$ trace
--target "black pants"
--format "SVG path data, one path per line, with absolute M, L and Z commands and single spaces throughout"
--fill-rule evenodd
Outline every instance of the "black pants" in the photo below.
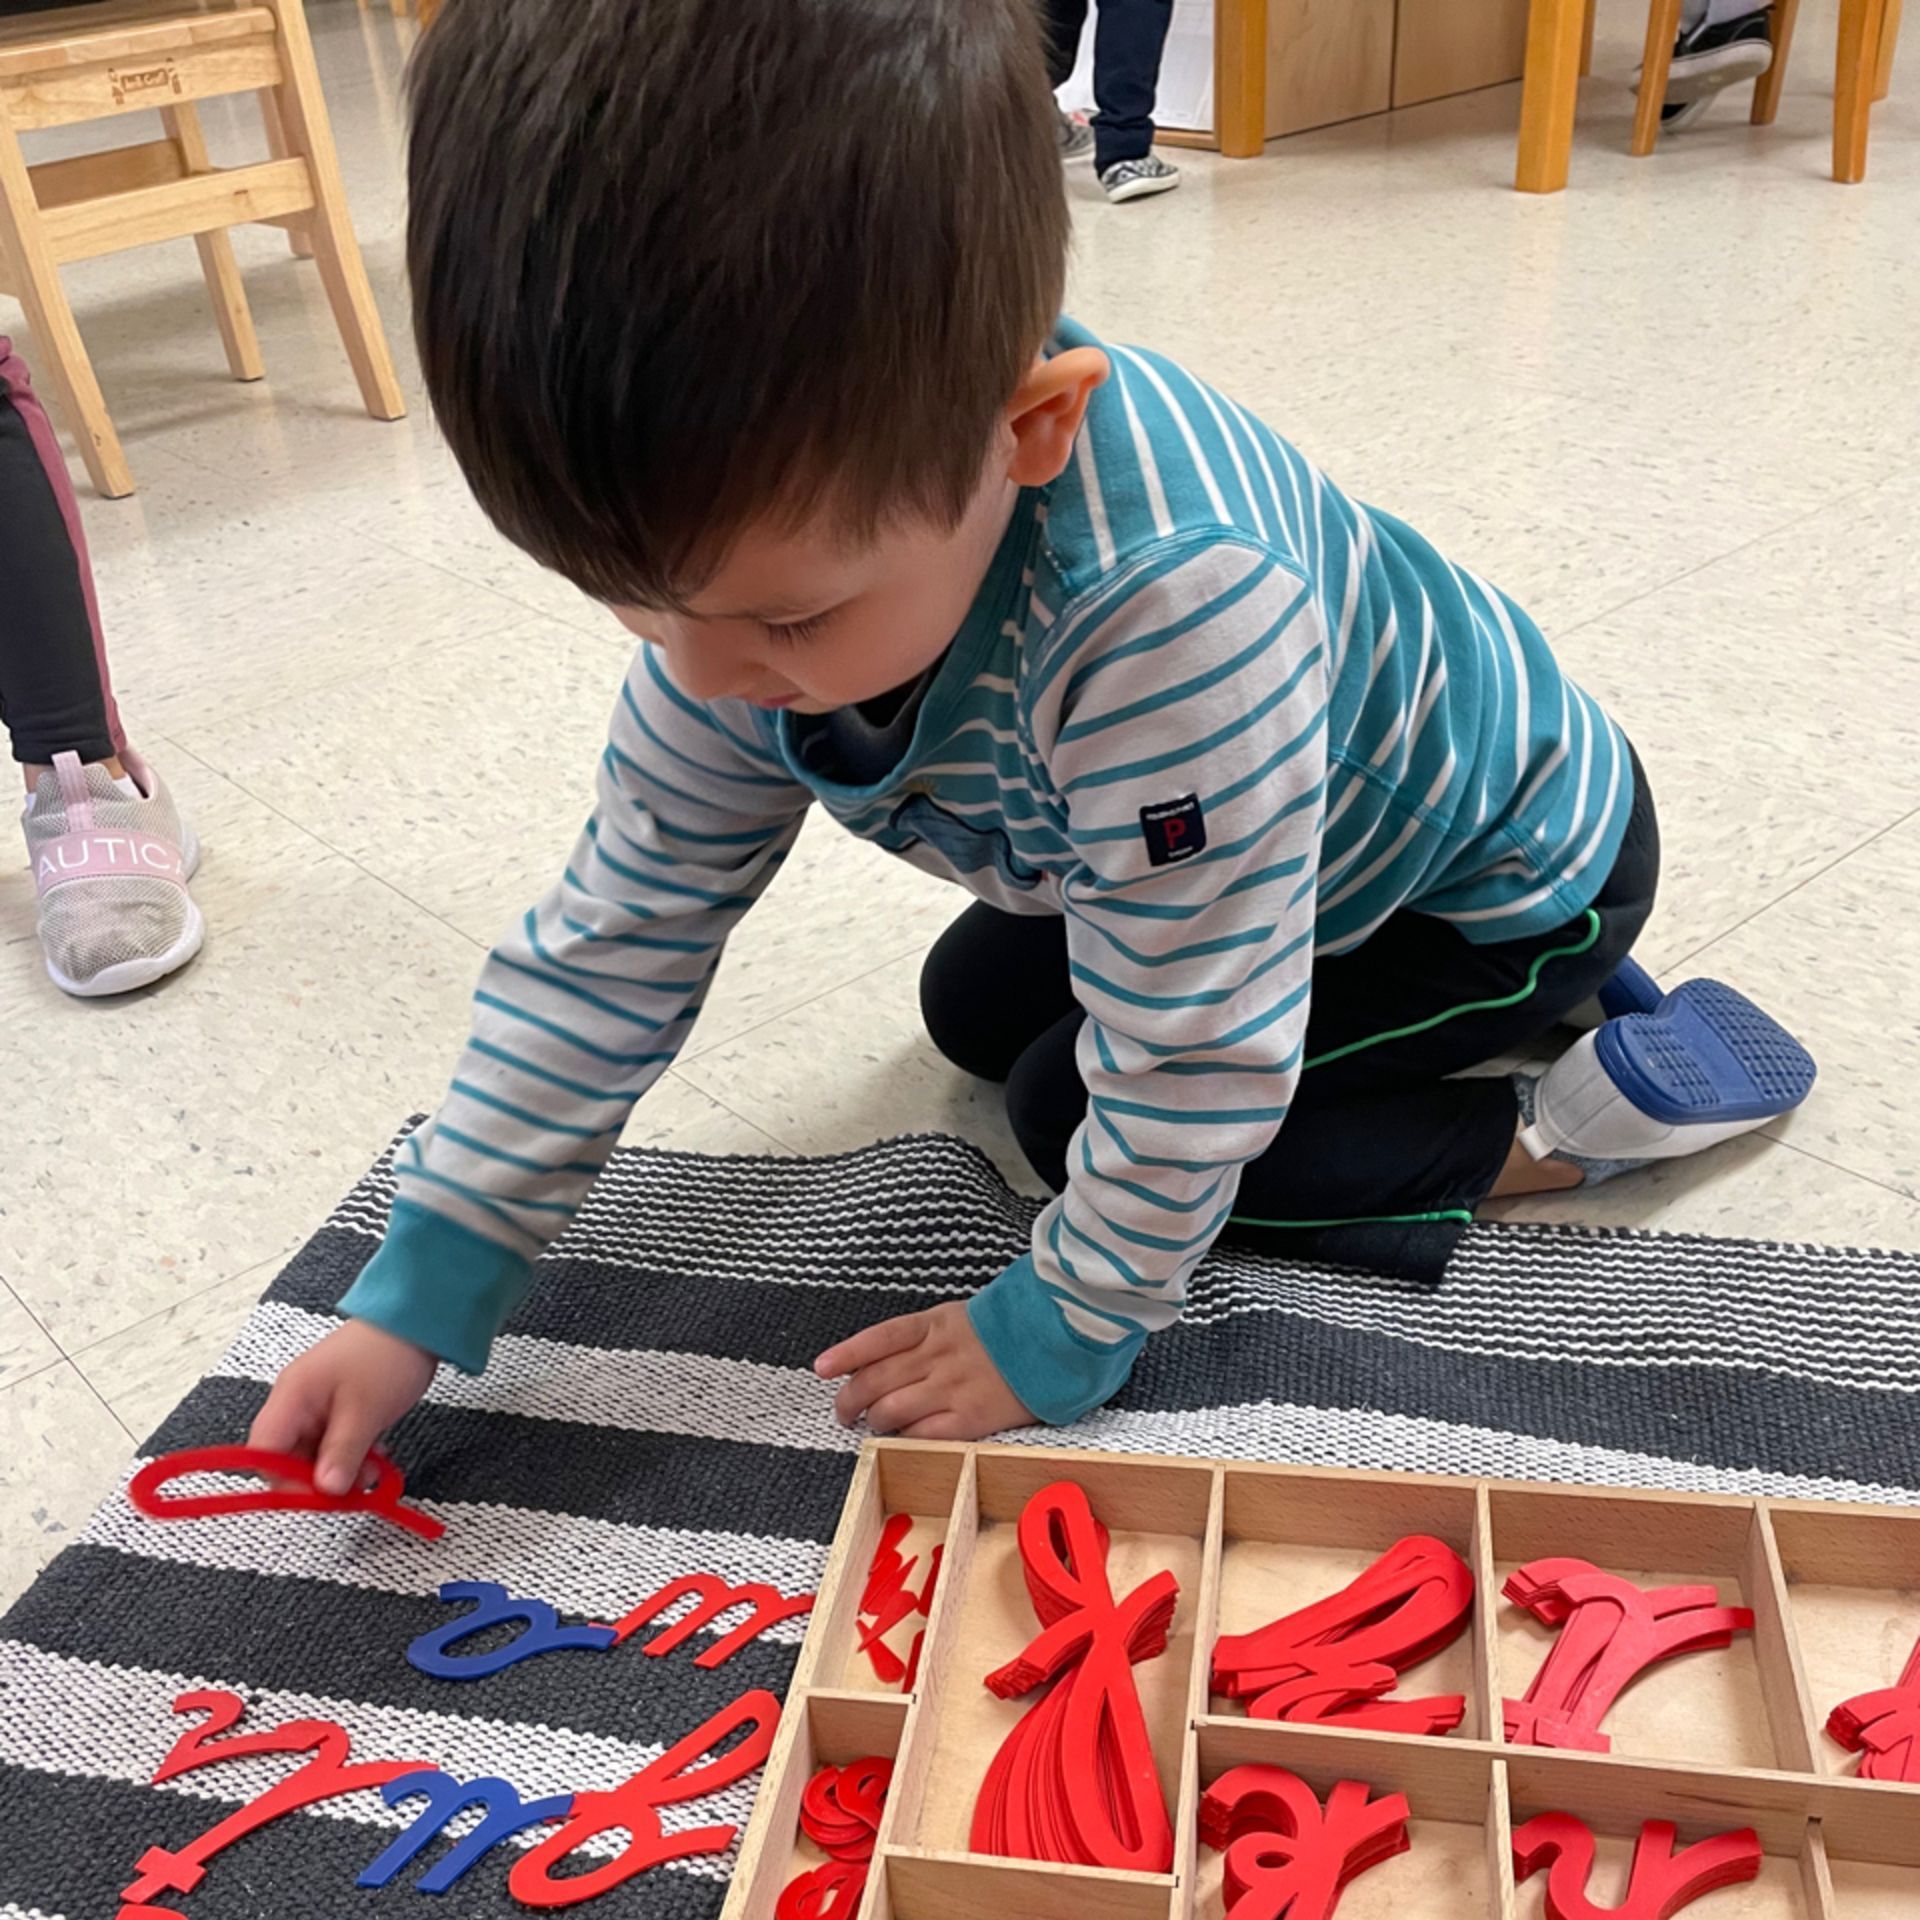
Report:
M 1658 828 L 1651 793 L 1636 757 L 1634 806 L 1622 849 L 1591 910 L 1549 933 L 1496 945 L 1474 945 L 1444 921 L 1403 910 L 1357 950 L 1315 961 L 1303 1072 L 1289 1114 L 1271 1148 L 1246 1168 L 1227 1237 L 1287 1254 L 1428 1282 L 1438 1280 L 1465 1225 L 1494 1185 L 1514 1143 L 1518 1111 L 1508 1077 L 1450 1078 L 1533 1041 L 1599 990 L 1627 955 L 1651 912 L 1659 870 Z M 1063 919 L 1011 915 L 977 902 L 936 942 L 923 971 L 920 996 L 929 1032 L 947 1058 L 978 1077 L 1005 1082 L 1010 1123 L 1036 1172 L 1056 1192 L 1065 1185 L 1067 1149 L 1088 1108 L 1074 1052 L 1084 1015 L 1071 990 Z
M 11 736 L 14 759 L 26 765 L 49 764 L 58 752 L 75 751 L 85 763 L 107 759 L 123 744 L 108 682 L 83 539 L 64 462 L 20 360 L 0 337 L 0 720 Z
M 1154 136 L 1154 114 L 1163 51 L 1172 17 L 1173 0 L 1100 0 L 1095 46 L 1094 83 L 1098 113 L 1094 120 L 1096 169 L 1101 172 L 1125 160 L 1143 158 L 1150 151 Z M 1088 10 L 1088 0 L 1045 0 L 1043 23 L 1048 38 L 1050 75 L 1056 89 L 1072 74 Z

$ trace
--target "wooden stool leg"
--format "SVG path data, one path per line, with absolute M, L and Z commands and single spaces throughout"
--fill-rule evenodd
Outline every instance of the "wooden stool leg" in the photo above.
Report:
M 1884 0 L 1842 0 L 1836 69 L 1833 171 L 1835 180 L 1853 184 L 1865 178 L 1873 91 L 1877 75 L 1878 31 L 1884 13 Z
M 1579 71 L 1583 78 L 1592 75 L 1597 22 L 1597 10 L 1598 0 L 1586 0 L 1585 14 Z
M 1547 193 L 1561 191 L 1567 183 L 1578 90 L 1580 57 L 1585 21 L 1585 0 L 1533 0 L 1530 9 L 1516 185 L 1522 192 Z
M 1652 0 L 1649 10 L 1647 33 L 1631 151 L 1637 158 L 1652 154 L 1658 141 L 1674 46 L 1679 30 L 1683 0 Z
M 1903 0 L 1885 0 L 1885 12 L 1879 35 L 1877 75 L 1874 97 L 1876 101 L 1884 100 L 1889 94 L 1896 49 L 1903 8 Z
M 260 103 L 269 152 L 273 158 L 287 158 L 291 153 L 277 98 L 273 90 L 263 90 L 256 95 Z M 289 249 L 299 258 L 313 258 L 314 248 L 305 228 L 288 228 Z
M 1773 52 L 1772 64 L 1756 83 L 1750 123 L 1757 125 L 1771 125 L 1775 120 L 1783 92 L 1788 62 L 1793 40 L 1800 0 L 1774 0 L 1769 19 L 1769 31 Z
M 196 245 L 233 378 L 243 382 L 261 379 L 264 370 L 253 322 L 228 232 L 223 229 L 195 235 Z M 187 172 L 201 174 L 212 170 L 197 107 L 191 100 L 161 110 L 163 127 L 175 144 Z
M 0 253 L 12 268 L 14 291 L 34 333 L 46 379 L 50 381 L 96 489 L 109 498 L 132 494 L 135 485 L 42 229 L 36 195 L 18 138 L 10 125 L 0 124 Z
M 269 0 L 278 18 L 285 77 L 279 90 L 279 108 L 289 143 L 309 163 L 316 203 L 311 219 L 311 237 L 322 280 L 368 412 L 378 419 L 403 418 L 405 406 L 347 206 L 336 150 L 301 0 Z

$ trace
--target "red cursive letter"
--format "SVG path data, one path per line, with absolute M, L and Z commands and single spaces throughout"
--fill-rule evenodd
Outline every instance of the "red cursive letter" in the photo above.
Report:
M 1626 1687 L 1650 1666 L 1681 1653 L 1724 1648 L 1736 1633 L 1750 1630 L 1755 1617 L 1749 1609 L 1719 1606 L 1716 1587 L 1698 1586 L 1645 1590 L 1580 1560 L 1551 1558 L 1520 1567 L 1505 1583 L 1505 1596 L 1561 1632 L 1522 1700 L 1505 1702 L 1505 1735 L 1517 1744 L 1607 1752 L 1611 1742 L 1600 1729 L 1603 1718 Z
M 1409 1803 L 1398 1793 L 1373 1800 L 1369 1787 L 1353 1781 L 1337 1782 L 1323 1807 L 1307 1782 L 1275 1766 L 1247 1765 L 1224 1773 L 1203 1796 L 1200 1811 L 1200 1835 L 1209 1846 L 1226 1852 L 1224 1899 L 1231 1920 L 1331 1920 L 1342 1889 L 1359 1875 L 1408 1848 Z
M 1009 1857 L 1154 1873 L 1169 1871 L 1173 1849 L 1170 1823 L 1132 1667 L 1165 1652 L 1179 1588 L 1170 1571 L 1156 1575 L 1121 1602 L 1115 1602 L 1106 1568 L 1110 1539 L 1079 1486 L 1061 1481 L 1034 1494 L 1020 1517 L 1018 1539 L 1028 1590 L 1043 1629 L 1021 1656 L 986 1677 L 986 1686 L 1001 1698 L 1017 1698 L 1052 1680 L 1051 1688 L 1013 1729 L 990 1768 L 976 1809 L 971 1837 L 974 1850 Z
M 1667 1920 L 1710 1892 L 1757 1878 L 1764 1857 L 1757 1835 L 1750 1829 L 1727 1832 L 1675 1852 L 1677 1829 L 1667 1821 L 1648 1821 L 1637 1838 L 1626 1896 L 1618 1907 L 1601 1908 L 1586 1893 L 1596 1854 L 1595 1836 L 1585 1823 L 1566 1813 L 1548 1813 L 1532 1819 L 1513 1833 L 1515 1878 L 1523 1882 L 1543 1867 L 1550 1867 L 1545 1903 L 1548 1920 Z
M 405 1480 L 393 1462 L 377 1451 L 367 1456 L 379 1475 L 373 1488 L 334 1495 L 313 1487 L 314 1462 L 294 1455 L 243 1446 L 214 1446 L 173 1453 L 147 1462 L 129 1484 L 128 1497 L 136 1509 L 153 1520 L 171 1520 L 270 1510 L 363 1511 L 373 1513 L 431 1542 L 445 1533 L 444 1523 L 418 1510 L 400 1504 Z M 228 1492 L 165 1498 L 159 1490 L 176 1478 L 195 1473 L 255 1474 L 271 1481 L 295 1483 Z
M 223 1690 L 201 1690 L 180 1695 L 174 1703 L 175 1713 L 208 1712 L 209 1718 L 180 1737 L 152 1778 L 155 1785 L 227 1759 L 311 1751 L 309 1762 L 177 1852 L 150 1847 L 138 1863 L 138 1877 L 123 1890 L 122 1899 L 137 1905 L 166 1892 L 191 1892 L 204 1877 L 206 1862 L 226 1847 L 284 1815 L 343 1794 L 378 1787 L 425 1764 L 410 1760 L 349 1765 L 350 1737 L 336 1722 L 297 1720 L 269 1730 L 217 1739 L 240 1722 L 246 1707 L 241 1697 Z
M 592 1899 L 667 1861 L 722 1853 L 732 1844 L 737 1829 L 723 1825 L 664 1834 L 658 1809 L 696 1800 L 737 1783 L 762 1766 L 770 1752 L 781 1706 L 773 1695 L 763 1690 L 742 1695 L 615 1790 L 577 1794 L 571 1818 L 513 1865 L 507 1885 L 512 1896 L 532 1908 L 560 1908 Z M 631 1835 L 619 1854 L 587 1872 L 558 1877 L 551 1871 L 589 1840 L 622 1827 Z M 722 1747 L 745 1727 L 752 1729 L 727 1751 L 703 1761 L 702 1756 Z

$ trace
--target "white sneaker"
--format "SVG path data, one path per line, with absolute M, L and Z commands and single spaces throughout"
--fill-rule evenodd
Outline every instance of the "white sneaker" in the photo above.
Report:
M 1615 1018 L 1582 1037 L 1544 1076 L 1519 1090 L 1523 1122 L 1519 1141 L 1536 1160 L 1555 1156 L 1587 1166 L 1590 1178 L 1654 1160 L 1684 1157 L 1755 1129 L 1804 1102 L 1814 1083 L 1816 1066 L 1803 1046 L 1745 996 L 1719 982 L 1695 979 L 1663 997 L 1656 1009 Z
M 187 887 L 200 859 L 199 843 L 160 778 L 136 754 L 126 752 L 126 781 L 69 753 L 58 756 L 51 771 L 41 776 L 22 816 L 38 897 L 39 934 L 49 975 L 64 992 L 81 997 L 101 997 L 145 987 L 188 964 L 204 942 L 204 920 Z
M 1179 186 L 1181 179 L 1180 171 L 1151 153 L 1141 158 L 1118 162 L 1100 173 L 1099 178 L 1109 200 L 1116 204 L 1139 198 L 1168 192 Z
M 1057 132 L 1060 156 L 1063 162 L 1070 163 L 1091 160 L 1096 143 L 1092 129 L 1085 119 L 1057 109 L 1058 117 Z

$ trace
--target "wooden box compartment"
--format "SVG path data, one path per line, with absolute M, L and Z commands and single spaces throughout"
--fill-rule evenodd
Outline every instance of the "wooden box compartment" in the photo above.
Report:
M 1620 1697 L 1605 1721 L 1613 1755 L 1726 1768 L 1811 1770 L 1811 1735 L 1796 1687 L 1788 1626 L 1764 1509 L 1760 1502 L 1676 1495 L 1656 1499 L 1593 1490 L 1494 1486 L 1490 1491 L 1493 1583 L 1498 1588 L 1522 1564 L 1555 1556 L 1577 1557 L 1644 1587 L 1715 1584 L 1721 1605 L 1750 1607 L 1755 1626 L 1725 1649 L 1683 1654 L 1652 1668 Z M 1496 1612 L 1493 1665 L 1500 1700 L 1523 1697 L 1556 1639 L 1555 1631 L 1503 1597 Z M 1495 1738 L 1504 1737 L 1496 1706 Z
M 1634 1770 L 1565 1755 L 1508 1762 L 1508 1818 L 1515 1832 L 1537 1813 L 1566 1812 L 1580 1817 L 1598 1838 L 1598 1849 L 1587 1889 L 1602 1908 L 1611 1909 L 1624 1895 L 1635 1841 L 1645 1820 L 1668 1819 L 1676 1826 L 1680 1847 L 1748 1826 L 1756 1831 L 1766 1853 L 1757 1879 L 1708 1894 L 1683 1911 L 1699 1920 L 1833 1920 L 1825 1901 L 1818 1831 L 1796 1803 L 1773 1808 L 1719 1803 L 1715 1794 L 1705 1803 L 1677 1783 L 1661 1784 Z M 1549 1870 L 1542 1869 L 1516 1885 L 1514 1920 L 1546 1920 Z
M 865 1920 L 1084 1920 L 1171 1920 L 1177 1891 L 1172 1880 L 908 1850 L 889 1854 L 883 1875 L 870 1888 Z
M 946 1572 L 951 1632 L 942 1644 L 942 1684 L 928 1692 L 915 1738 L 930 1754 L 930 1772 L 942 1790 L 916 1793 L 896 1832 L 904 1844 L 939 1853 L 965 1853 L 978 1790 L 987 1765 L 1033 1700 L 1000 1700 L 981 1684 L 982 1676 L 1018 1655 L 1040 1630 L 1025 1584 L 1016 1536 L 1019 1516 L 1033 1495 L 1063 1477 L 1058 1456 L 1034 1448 L 978 1455 L 973 1535 L 962 1551 L 948 1553 Z M 1109 1580 L 1117 1598 L 1164 1569 L 1174 1572 L 1182 1597 L 1166 1653 L 1133 1671 L 1170 1809 L 1175 1802 L 1187 1730 L 1193 1715 L 1197 1605 L 1216 1480 L 1207 1468 L 1174 1463 L 1101 1460 L 1071 1475 L 1087 1492 L 1094 1515 L 1110 1530 Z
M 833 1553 L 833 1567 L 857 1567 L 860 1576 L 832 1583 L 820 1596 L 794 1685 L 796 1689 L 813 1686 L 900 1695 L 903 1683 L 882 1679 L 860 1645 L 859 1610 L 866 1575 L 890 1518 L 903 1515 L 912 1523 L 897 1551 L 916 1563 L 911 1582 L 921 1588 L 931 1578 L 934 1549 L 944 1551 L 968 1463 L 964 1451 L 894 1447 L 864 1451 L 846 1502 Z M 931 1624 L 917 1616 L 888 1635 L 886 1643 L 903 1662 L 909 1657 L 913 1635 Z
M 1920 1513 L 1888 1514 L 1882 1510 L 1778 1503 L 1769 1512 L 1787 1588 L 1790 1619 L 1815 1723 L 1814 1755 L 1821 1770 L 1851 1776 L 1858 1761 L 1824 1731 L 1833 1708 L 1856 1696 L 1896 1685 L 1920 1643 Z M 1920 1899 L 1909 1910 L 1920 1918 Z
M 800 1828 L 800 1806 L 805 1786 L 823 1766 L 842 1766 L 874 1756 L 897 1761 L 909 1707 L 907 1699 L 870 1694 L 813 1692 L 801 1697 L 783 1717 L 763 1799 L 768 1799 L 763 1882 L 771 1896 L 751 1911 L 771 1916 L 779 1889 L 800 1874 L 829 1865 L 829 1858 Z
M 1340 1920 L 1504 1920 L 1511 1889 L 1511 1860 L 1507 1857 L 1500 1762 L 1486 1748 L 1457 1742 L 1364 1735 L 1277 1723 L 1214 1718 L 1196 1728 L 1195 1760 L 1202 1791 L 1231 1769 L 1243 1765 L 1280 1766 L 1304 1779 L 1322 1799 L 1342 1780 L 1363 1780 L 1377 1795 L 1404 1793 L 1409 1804 L 1409 1849 L 1351 1881 L 1340 1898 Z M 1190 1884 L 1192 1920 L 1224 1920 L 1224 1855 L 1199 1847 Z
M 1546 1875 L 1515 1886 L 1510 1833 L 1535 1812 L 1572 1812 L 1601 1837 L 1592 1893 L 1604 1908 L 1618 1899 L 1632 1838 L 1646 1819 L 1672 1819 L 1685 1841 L 1752 1826 L 1767 1853 L 1760 1879 L 1701 1899 L 1688 1920 L 1920 1920 L 1920 1787 L 1862 1781 L 1822 1746 L 1825 1710 L 1854 1692 L 1896 1681 L 1920 1626 L 1920 1512 L 1062 1451 L 1025 1445 L 968 1447 L 883 1440 L 863 1452 L 722 1920 L 773 1920 L 781 1889 L 819 1857 L 797 1829 L 800 1794 L 817 1766 L 885 1752 L 897 1762 L 870 1876 L 856 1920 L 1222 1920 L 1222 1860 L 1199 1843 L 1197 1810 L 1204 1789 L 1237 1764 L 1273 1764 L 1297 1773 L 1322 1795 L 1344 1778 L 1409 1798 L 1413 1847 L 1348 1884 L 1340 1920 L 1539 1920 Z M 1026 1646 L 1038 1629 L 1017 1553 L 1016 1522 L 1033 1494 L 1061 1479 L 1079 1484 L 1111 1536 L 1109 1578 L 1116 1597 L 1165 1568 L 1182 1591 L 1166 1653 L 1134 1669 L 1175 1834 L 1170 1873 L 1119 1874 L 985 1858 L 968 1852 L 973 1809 L 989 1764 L 1026 1703 L 998 1701 L 981 1681 Z M 1253 1628 L 1335 1590 L 1411 1532 L 1447 1540 L 1477 1576 L 1474 1630 L 1402 1680 L 1401 1691 L 1464 1693 L 1467 1720 L 1445 1739 L 1259 1721 L 1210 1694 L 1210 1653 L 1219 1634 Z M 1722 1603 L 1751 1606 L 1756 1627 L 1727 1650 L 1679 1656 L 1646 1674 L 1608 1714 L 1609 1752 L 1568 1752 L 1505 1742 L 1500 1701 L 1525 1693 L 1551 1636 L 1498 1592 L 1513 1567 L 1549 1556 L 1577 1557 L 1642 1584 L 1716 1584 Z M 923 1562 L 942 1549 L 915 1689 L 881 1689 L 859 1651 L 861 1594 L 889 1517 L 914 1517 L 900 1551 Z
M 1826 1850 L 1830 1888 L 1830 1920 L 1911 1920 L 1920 1913 L 1920 1860 L 1898 1861 L 1871 1860 L 1846 1856 L 1829 1845 Z
M 1217 1615 L 1203 1639 L 1208 1650 L 1221 1635 L 1250 1632 L 1347 1586 L 1400 1540 L 1416 1533 L 1441 1539 L 1473 1567 L 1480 1549 L 1483 1505 L 1472 1483 L 1435 1476 L 1382 1477 L 1230 1470 L 1225 1474 L 1222 1546 L 1217 1584 Z M 1489 1738 L 1485 1690 L 1476 1668 L 1481 1635 L 1471 1632 L 1430 1659 L 1404 1672 L 1397 1692 L 1404 1697 L 1459 1693 L 1467 1699 L 1467 1716 L 1458 1732 L 1468 1738 Z M 1209 1710 L 1217 1716 L 1245 1716 L 1246 1703 L 1210 1693 Z M 1210 1660 L 1202 1662 L 1210 1683 Z M 1477 1586 L 1476 1607 L 1484 1603 Z

